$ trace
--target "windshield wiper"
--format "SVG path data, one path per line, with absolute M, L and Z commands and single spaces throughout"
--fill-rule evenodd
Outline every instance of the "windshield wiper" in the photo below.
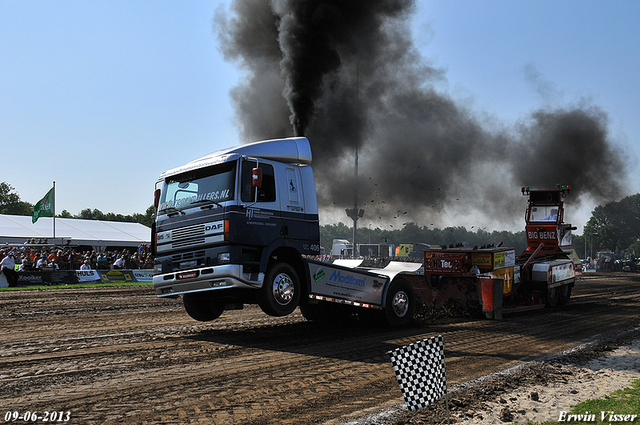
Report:
M 203 199 L 198 201 L 191 203 L 191 205 L 197 205 L 202 204 L 200 208 L 203 209 L 207 208 L 211 208 L 214 205 L 220 208 L 224 207 L 219 203 L 215 201 L 206 199 Z
M 184 212 L 172 206 L 168 206 L 170 207 L 163 208 L 163 209 L 159 211 L 161 213 L 166 212 L 169 217 L 173 217 L 179 214 L 185 214 Z

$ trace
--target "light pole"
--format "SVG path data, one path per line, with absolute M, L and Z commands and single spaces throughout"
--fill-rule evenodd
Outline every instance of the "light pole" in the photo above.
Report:
M 358 138 L 355 138 L 354 142 L 355 146 L 354 153 L 355 158 L 354 169 L 354 205 L 353 209 L 347 209 L 345 210 L 348 217 L 352 218 L 353 222 L 353 245 L 352 258 L 357 258 L 356 252 L 357 250 L 357 243 L 356 239 L 357 235 L 357 223 L 358 219 L 363 217 L 365 211 L 362 209 L 358 209 Z M 357 78 L 356 85 L 356 110 L 359 110 L 359 62 L 358 60 L 356 74 Z

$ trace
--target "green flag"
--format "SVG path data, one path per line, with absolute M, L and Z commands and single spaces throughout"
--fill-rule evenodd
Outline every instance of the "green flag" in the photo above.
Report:
M 54 202 L 55 192 L 53 187 L 44 197 L 35 204 L 33 210 L 32 223 L 34 223 L 41 217 L 53 217 L 55 214 Z

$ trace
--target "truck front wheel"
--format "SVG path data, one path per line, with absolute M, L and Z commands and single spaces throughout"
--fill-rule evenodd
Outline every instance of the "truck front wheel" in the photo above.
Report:
M 205 322 L 215 320 L 224 312 L 225 304 L 220 303 L 210 292 L 196 292 L 194 293 L 187 293 L 183 295 L 183 304 L 185 309 L 189 316 L 195 320 Z
M 285 316 L 293 312 L 298 305 L 302 291 L 300 281 L 296 272 L 289 264 L 283 263 L 275 263 L 267 272 L 261 289 L 258 298 L 258 303 L 262 310 L 267 314 L 276 317 Z
M 391 326 L 396 327 L 409 325 L 412 321 L 416 306 L 416 297 L 412 286 L 405 280 L 399 279 L 392 282 L 386 297 L 386 305 L 384 310 L 387 322 Z

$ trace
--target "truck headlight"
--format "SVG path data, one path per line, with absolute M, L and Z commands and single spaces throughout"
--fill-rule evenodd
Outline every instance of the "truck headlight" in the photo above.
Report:
M 159 263 L 154 265 L 154 274 L 158 274 L 162 272 L 162 264 Z
M 228 263 L 231 261 L 230 257 L 230 253 L 226 252 L 222 253 L 219 253 L 217 257 L 219 263 Z

